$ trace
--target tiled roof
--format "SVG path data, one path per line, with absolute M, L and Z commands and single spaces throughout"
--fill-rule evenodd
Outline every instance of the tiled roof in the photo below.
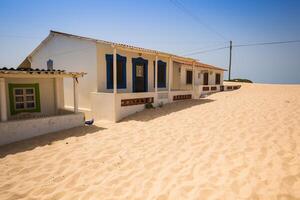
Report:
M 0 77 L 2 73 L 3 74 L 22 74 L 27 75 L 25 74 L 32 75 L 40 75 L 38 74 L 45 75 L 60 75 L 65 76 L 80 77 L 86 74 L 87 73 L 81 72 L 67 72 L 64 70 L 54 70 L 56 69 L 50 70 L 41 69 L 35 68 L 37 69 L 29 68 L 10 68 L 2 67 L 4 68 L 0 68 Z
M 101 43 L 108 44 L 125 48 L 139 51 L 152 53 L 157 54 L 163 54 L 167 56 L 172 56 L 179 59 L 186 59 L 190 61 L 191 62 L 195 62 L 195 66 L 212 69 L 226 71 L 228 70 L 222 68 L 216 67 L 212 65 L 206 64 L 192 58 L 185 57 L 172 54 L 155 50 L 143 48 L 125 44 L 120 43 L 110 42 L 108 41 L 95 39 L 87 37 L 80 36 L 62 32 L 55 31 L 51 30 L 50 33 L 51 34 L 58 34 L 70 37 L 73 37 L 81 39 L 88 40 Z

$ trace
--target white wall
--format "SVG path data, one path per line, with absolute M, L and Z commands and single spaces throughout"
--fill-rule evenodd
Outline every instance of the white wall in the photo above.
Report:
M 210 70 L 203 68 L 197 67 L 195 70 L 196 74 L 195 72 L 195 85 L 203 85 L 204 75 L 200 72 L 204 71 L 208 72 L 208 85 L 215 85 L 216 83 L 216 73 L 220 74 L 221 75 L 220 77 L 221 81 L 220 79 L 220 85 L 224 84 L 223 83 L 223 76 L 224 72 L 220 70 Z M 200 74 L 200 79 L 198 76 L 199 72 Z
M 54 80 L 53 78 L 49 79 L 41 78 L 22 78 L 24 79 L 16 78 L 7 78 L 5 79 L 6 83 L 6 91 L 7 103 L 8 119 L 10 119 L 17 118 L 19 114 L 13 115 L 11 115 L 10 111 L 10 107 L 9 94 L 8 85 L 9 83 L 18 84 L 32 84 L 39 83 L 40 99 L 41 112 L 39 113 L 31 113 L 31 115 L 51 115 L 55 114 L 56 110 L 55 97 Z
M 192 69 L 193 71 L 192 66 L 188 65 L 181 65 L 181 71 L 180 76 L 181 74 L 180 78 L 181 76 L 181 84 L 180 89 L 183 90 L 192 90 L 192 84 L 186 84 L 186 71 L 189 71 L 187 70 L 192 71 Z
M 47 69 L 47 62 L 49 59 L 53 60 L 54 69 L 60 69 L 72 72 L 86 72 L 87 74 L 83 79 L 79 79 L 78 91 L 79 93 L 79 109 L 90 110 L 91 106 L 91 97 L 90 92 L 97 92 L 97 66 L 96 47 L 96 43 L 92 41 L 80 40 L 82 39 L 68 37 L 63 35 L 55 34 L 52 38 L 45 43 L 45 44 L 32 55 L 32 61 L 31 66 L 34 68 L 40 68 Z M 72 79 L 64 79 L 64 87 L 65 105 L 73 107 L 73 86 Z
M 57 116 L 48 117 L 23 120 L 12 121 L 4 122 L 0 122 L 0 145 L 2 145 L 30 138 L 48 133 L 67 129 L 84 125 L 84 116 L 81 112 L 76 114 L 72 114 Z
M 114 94 L 112 93 L 100 93 L 94 92 L 92 93 L 91 94 L 91 99 L 92 117 L 96 120 L 100 120 L 115 121 L 114 118 Z
M 174 62 L 173 65 L 173 78 L 172 89 L 178 90 L 180 89 L 181 81 L 181 70 L 180 68 L 181 66 L 182 65 L 176 62 Z

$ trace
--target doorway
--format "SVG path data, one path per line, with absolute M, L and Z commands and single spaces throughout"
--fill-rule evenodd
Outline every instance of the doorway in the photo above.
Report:
M 142 59 L 144 58 L 138 57 L 140 58 L 134 58 L 132 59 L 133 73 L 133 92 L 147 92 L 148 90 L 148 60 Z

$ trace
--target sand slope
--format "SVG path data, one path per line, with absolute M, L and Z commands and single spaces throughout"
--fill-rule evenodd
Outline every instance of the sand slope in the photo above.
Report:
M 159 109 L 145 111 L 134 115 L 117 124 L 101 124 L 91 127 L 78 128 L 54 134 L 44 136 L 0 148 L 0 199 L 144 199 L 155 199 L 159 200 L 176 199 L 300 199 L 300 86 L 292 86 L 245 84 L 240 90 L 215 94 L 203 99 L 175 103 Z

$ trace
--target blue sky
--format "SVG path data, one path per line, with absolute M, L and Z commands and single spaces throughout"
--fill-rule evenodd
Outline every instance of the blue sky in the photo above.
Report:
M 60 31 L 112 41 L 125 43 L 182 55 L 187 53 L 221 47 L 228 45 L 228 41 L 232 40 L 234 44 L 240 44 L 258 42 L 265 42 L 300 39 L 300 0 L 254 0 L 250 1 L 242 0 L 181 0 L 179 1 L 203 22 L 199 23 L 188 15 L 180 10 L 168 0 L 141 0 L 95 1 L 89 0 L 83 1 L 29 0 L 25 1 L 19 0 L 0 0 L 0 66 L 16 67 L 48 34 L 50 29 Z M 247 78 L 256 82 L 267 83 L 300 83 L 300 42 L 294 44 L 233 48 L 232 77 Z M 190 56 L 203 62 L 219 66 L 228 69 L 228 61 L 229 49 Z M 220 33 L 223 37 L 218 36 L 215 32 Z

